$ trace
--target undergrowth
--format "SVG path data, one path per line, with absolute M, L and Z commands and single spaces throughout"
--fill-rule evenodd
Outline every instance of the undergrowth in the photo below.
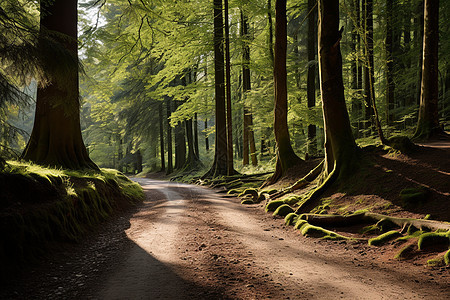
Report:
M 0 277 L 7 275 L 9 271 L 19 268 L 25 263 L 35 260 L 41 256 L 52 242 L 70 242 L 77 241 L 88 229 L 104 220 L 115 211 L 132 205 L 143 199 L 143 192 L 141 187 L 116 170 L 108 169 L 102 169 L 98 171 L 78 171 L 48 168 L 32 164 L 14 161 L 9 161 L 0 174 L 0 234 L 2 238 L 2 243 L 0 249 L 0 261 L 3 267 L 0 273 Z

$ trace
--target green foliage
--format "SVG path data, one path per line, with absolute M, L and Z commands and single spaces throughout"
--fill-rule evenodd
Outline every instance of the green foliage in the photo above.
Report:
M 394 230 L 393 230 L 382 234 L 377 237 L 369 239 L 368 244 L 371 246 L 378 246 L 382 245 L 395 238 L 401 236 L 401 235 L 398 231 Z

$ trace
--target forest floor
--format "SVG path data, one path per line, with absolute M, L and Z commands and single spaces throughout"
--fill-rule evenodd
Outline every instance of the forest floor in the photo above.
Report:
M 39 265 L 4 283 L 0 290 L 0 299 L 190 299 L 385 299 L 389 298 L 408 299 L 448 299 L 450 295 L 450 267 L 429 268 L 421 260 L 401 262 L 396 260 L 386 247 L 369 247 L 365 241 L 328 241 L 303 237 L 299 232 L 284 226 L 283 221 L 264 212 L 262 203 L 249 206 L 240 205 L 240 199 L 224 197 L 212 190 L 202 187 L 151 179 L 136 179 L 144 188 L 146 199 L 141 206 L 112 218 L 78 244 L 67 244 L 54 254 L 43 259 Z

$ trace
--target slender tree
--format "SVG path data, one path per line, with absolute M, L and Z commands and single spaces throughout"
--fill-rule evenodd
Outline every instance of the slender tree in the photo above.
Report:
M 308 62 L 307 85 L 307 105 L 309 109 L 315 107 L 316 89 L 315 83 L 316 75 L 316 66 L 315 61 L 316 49 L 315 45 L 316 41 L 315 29 L 316 25 L 316 17 L 317 13 L 316 4 L 316 0 L 308 0 L 308 10 L 309 14 L 308 19 L 308 27 L 307 48 Z M 315 138 L 316 138 L 316 126 L 309 123 L 308 128 L 308 153 L 314 155 L 317 150 Z
M 166 174 L 169 174 L 173 172 L 173 166 L 172 141 L 172 128 L 170 124 L 171 108 L 171 101 L 170 97 L 167 96 L 165 100 L 166 100 L 166 113 L 167 119 L 166 117 L 167 129 L 167 155 L 168 159 L 167 164 Z
M 288 108 L 287 97 L 287 83 L 286 60 L 287 36 L 286 28 L 287 24 L 286 15 L 286 0 L 276 0 L 275 9 L 276 16 L 275 29 L 274 67 L 274 82 L 275 96 L 274 119 L 274 128 L 275 138 L 278 150 L 277 157 L 276 170 L 270 181 L 274 182 L 285 173 L 287 169 L 302 161 L 295 153 L 291 145 L 287 121 Z
M 233 153 L 233 144 L 232 133 L 233 129 L 232 126 L 231 87 L 231 75 L 230 52 L 229 30 L 228 11 L 228 0 L 224 0 L 224 17 L 225 39 L 225 51 L 226 73 L 226 111 L 227 133 L 227 172 L 229 176 L 235 173 L 233 162 L 234 162 Z
M 385 41 L 386 59 L 386 116 L 387 124 L 390 125 L 393 120 L 392 111 L 394 108 L 394 100 L 395 85 L 393 76 L 394 76 L 393 37 L 393 0 L 386 0 L 386 37 Z
M 444 133 L 439 123 L 438 108 L 438 62 L 439 22 L 439 0 L 425 0 L 424 7 L 424 26 L 423 49 L 422 77 L 421 88 L 421 92 L 418 122 L 414 136 L 417 139 L 428 139 Z
M 73 169 L 89 168 L 94 169 L 99 169 L 90 159 L 82 139 L 80 123 L 77 45 L 77 0 L 56 0 L 54 1 L 41 1 L 40 27 L 41 37 L 51 35 L 52 39 L 41 38 L 39 47 L 43 54 L 42 56 L 47 58 L 44 63 L 50 82 L 47 86 L 38 88 L 36 104 L 35 120 L 31 136 L 21 158 L 41 164 L 56 166 Z
M 213 39 L 214 43 L 214 68 L 215 77 L 214 81 L 215 91 L 215 153 L 213 164 L 211 168 L 203 177 L 214 177 L 228 174 L 227 161 L 227 139 L 226 122 L 225 89 L 224 62 L 223 39 L 223 19 L 222 8 L 223 10 L 222 0 L 213 0 L 214 10 L 214 35 Z
M 242 82 L 244 102 L 244 106 L 243 111 L 244 111 L 243 122 L 243 165 L 249 165 L 249 148 L 250 150 L 250 156 L 252 161 L 252 165 L 256 166 L 258 163 L 256 153 L 256 149 L 253 128 L 253 116 L 251 110 L 249 106 L 246 102 L 246 98 L 247 94 L 251 89 L 251 80 L 249 64 L 250 64 L 250 53 L 248 27 L 247 17 L 241 9 L 241 36 L 243 40 L 243 51 Z
M 164 141 L 164 137 L 163 118 L 163 103 L 160 103 L 158 106 L 159 118 L 159 131 L 160 149 L 160 153 L 161 167 L 161 171 L 165 171 L 165 158 Z

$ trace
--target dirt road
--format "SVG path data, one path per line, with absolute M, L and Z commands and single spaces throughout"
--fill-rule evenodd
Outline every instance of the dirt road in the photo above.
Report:
M 28 284 L 17 285 L 9 294 L 22 298 L 33 294 L 36 298 L 111 299 L 355 299 L 450 299 L 450 269 L 431 270 L 421 265 L 417 266 L 385 258 L 377 249 L 358 242 L 333 242 L 304 238 L 291 228 L 285 228 L 282 221 L 264 213 L 261 207 L 240 205 L 237 199 L 224 198 L 209 189 L 176 183 L 146 179 L 136 179 L 143 187 L 147 195 L 146 201 L 130 218 L 124 217 L 108 224 L 77 249 L 71 248 L 60 257 L 51 259 L 44 269 L 30 275 Z M 40 281 L 36 281 L 36 275 L 41 276 Z

